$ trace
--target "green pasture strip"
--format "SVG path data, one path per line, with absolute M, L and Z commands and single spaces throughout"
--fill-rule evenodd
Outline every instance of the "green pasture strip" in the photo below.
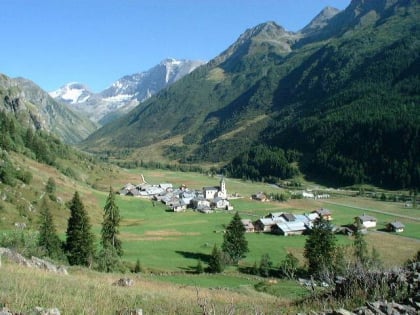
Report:
M 359 208 L 354 206 L 350 206 L 340 205 L 332 203 L 328 203 L 327 205 L 329 209 L 333 211 L 333 224 L 339 225 L 350 224 L 354 222 L 354 217 L 365 214 L 375 217 L 377 220 L 377 225 L 376 229 L 381 230 L 385 229 L 387 224 L 396 220 L 401 222 L 406 225 L 406 229 L 400 235 L 402 236 L 420 239 L 420 221 L 416 221 L 411 219 L 398 216 L 398 214 L 392 214 L 387 212 L 386 214 L 381 213 L 374 209 L 369 210 L 366 208 Z

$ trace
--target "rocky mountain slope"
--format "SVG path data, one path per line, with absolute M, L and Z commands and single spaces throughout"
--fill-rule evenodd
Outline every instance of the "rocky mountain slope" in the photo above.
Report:
M 413 187 L 420 184 L 419 155 L 420 142 L 418 134 L 419 118 L 419 94 L 420 8 L 418 2 L 403 0 L 380 0 L 376 1 L 354 0 L 342 12 L 330 8 L 325 10 L 300 32 L 290 32 L 273 22 L 264 23 L 246 31 L 225 51 L 205 65 L 175 83 L 169 88 L 157 94 L 126 116 L 102 128 L 89 137 L 83 145 L 85 149 L 97 152 L 126 152 L 125 159 L 135 158 L 144 148 L 160 146 L 162 156 L 188 163 L 228 163 L 238 157 L 235 165 L 229 164 L 225 170 L 236 176 L 258 178 L 260 171 L 247 157 L 248 152 L 257 144 L 296 152 L 293 159 L 305 174 L 344 185 L 366 182 L 397 187 Z
M 33 82 L 22 78 L 13 79 L 4 75 L 0 75 L 0 110 L 11 113 L 25 126 L 29 126 L 36 130 L 43 130 L 51 133 L 68 143 L 78 143 L 94 131 L 97 127 L 92 121 L 74 112 L 53 99 L 49 95 Z
M 117 118 L 128 112 L 140 103 L 151 97 L 159 91 L 172 84 L 204 63 L 201 61 L 166 59 L 159 64 L 147 71 L 125 76 L 113 83 L 110 87 L 99 93 L 93 93 L 85 85 L 78 83 L 70 83 L 65 85 L 59 89 L 49 93 L 56 100 L 67 104 L 81 113 L 86 114 L 91 120 L 100 124 L 104 124 Z

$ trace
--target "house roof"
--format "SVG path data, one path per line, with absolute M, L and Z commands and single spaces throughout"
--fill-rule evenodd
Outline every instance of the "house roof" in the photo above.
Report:
M 276 222 L 270 218 L 261 218 L 257 221 L 261 222 L 264 226 L 270 226 L 275 224 Z
M 398 221 L 394 221 L 396 222 L 390 222 L 389 225 L 396 229 L 400 229 L 405 227 L 406 226 L 402 223 Z
M 220 189 L 217 187 L 203 187 L 203 190 L 206 191 L 217 191 Z
M 251 220 L 249 219 L 242 219 L 241 221 L 244 226 L 253 227 L 253 224 Z
M 320 209 L 313 211 L 315 212 L 321 216 L 330 216 L 332 214 L 330 210 L 325 208 L 320 208 Z
M 362 222 L 366 222 L 371 221 L 376 222 L 377 220 L 376 218 L 368 215 L 363 215 L 356 217 L 357 218 Z
M 305 223 L 303 224 L 308 224 L 311 220 L 305 215 L 294 215 L 295 217 L 295 221 L 299 221 Z
M 295 232 L 302 231 L 306 230 L 306 227 L 304 223 L 300 221 L 295 221 L 291 222 L 278 222 L 275 226 L 284 232 Z
M 294 215 L 290 213 L 283 213 L 282 216 L 289 222 L 295 221 L 296 219 Z
M 310 221 L 313 221 L 317 219 L 318 217 L 319 219 L 319 217 L 318 213 L 314 212 L 312 213 L 310 213 L 306 215 Z

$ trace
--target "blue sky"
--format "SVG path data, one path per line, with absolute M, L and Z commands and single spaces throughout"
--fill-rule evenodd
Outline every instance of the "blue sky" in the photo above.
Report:
M 75 81 L 86 84 L 94 91 L 99 92 L 124 75 L 146 71 L 168 57 L 180 59 L 209 60 L 217 56 L 231 44 L 247 29 L 268 21 L 274 21 L 288 30 L 296 31 L 302 28 L 326 6 L 332 6 L 342 10 L 349 5 L 350 0 L 0 0 L 1 7 L 0 16 L 1 33 L 0 64 L 0 72 L 12 77 L 21 76 L 32 80 L 47 91 L 52 91 L 66 83 Z

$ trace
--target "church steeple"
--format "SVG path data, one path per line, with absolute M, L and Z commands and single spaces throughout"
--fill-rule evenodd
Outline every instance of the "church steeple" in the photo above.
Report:
M 225 199 L 227 196 L 226 184 L 224 178 L 225 177 L 222 177 L 220 183 L 220 191 L 221 193 L 224 197 Z

